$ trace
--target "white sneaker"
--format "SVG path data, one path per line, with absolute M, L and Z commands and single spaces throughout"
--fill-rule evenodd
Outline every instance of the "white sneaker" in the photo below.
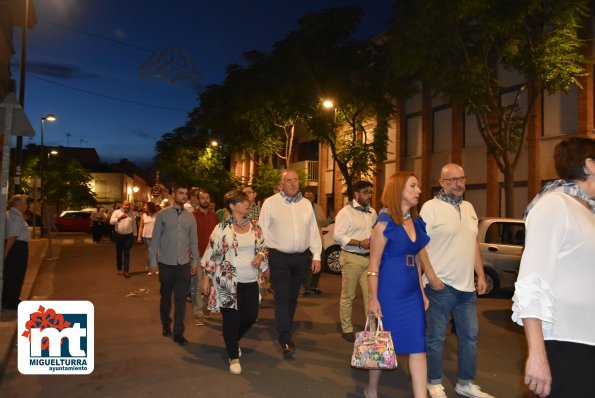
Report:
M 241 370 L 241 366 L 239 362 L 233 363 L 232 364 L 230 359 L 230 363 L 229 368 L 231 374 L 237 375 L 241 374 L 242 368 Z
M 463 396 L 471 398 L 495 398 L 495 397 L 487 393 L 481 391 L 479 386 L 471 383 L 464 385 L 457 383 L 455 387 L 456 393 Z
M 432 384 L 428 383 L 427 386 L 428 392 L 430 397 L 435 398 L 447 398 L 447 396 L 444 391 L 444 388 L 442 384 Z

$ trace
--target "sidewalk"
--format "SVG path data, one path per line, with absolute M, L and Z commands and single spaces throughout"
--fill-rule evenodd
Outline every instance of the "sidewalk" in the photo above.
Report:
M 48 239 L 31 239 L 29 246 L 29 258 L 27 271 L 21 293 L 21 298 L 27 300 L 31 298 L 32 291 L 48 247 Z M 4 372 L 4 364 L 6 360 L 15 346 L 15 340 L 17 328 L 17 311 L 2 309 L 0 313 L 0 381 Z M 52 246 L 55 247 L 54 241 Z

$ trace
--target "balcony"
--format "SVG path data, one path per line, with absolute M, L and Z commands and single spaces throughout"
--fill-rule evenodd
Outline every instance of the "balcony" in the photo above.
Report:
M 299 172 L 300 171 L 304 172 L 307 178 L 307 182 L 306 185 L 311 186 L 318 186 L 319 174 L 319 161 L 314 161 L 306 160 L 308 161 L 303 161 L 289 164 L 291 168 Z

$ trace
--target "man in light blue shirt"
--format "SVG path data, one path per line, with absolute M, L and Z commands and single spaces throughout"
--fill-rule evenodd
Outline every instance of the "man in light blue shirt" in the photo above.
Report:
M 173 341 L 180 345 L 187 345 L 188 341 L 184 338 L 184 328 L 185 298 L 190 281 L 191 274 L 196 273 L 199 260 L 199 255 L 197 243 L 197 228 L 194 216 L 189 212 L 184 210 L 184 205 L 187 199 L 188 189 L 181 185 L 175 187 L 173 205 L 157 213 L 150 247 L 149 264 L 152 272 L 156 272 L 158 267 L 161 286 L 160 291 L 161 295 L 160 312 L 163 329 L 162 334 L 167 337 L 172 336 L 170 315 L 171 309 L 172 292 L 174 296 L 174 320 Z

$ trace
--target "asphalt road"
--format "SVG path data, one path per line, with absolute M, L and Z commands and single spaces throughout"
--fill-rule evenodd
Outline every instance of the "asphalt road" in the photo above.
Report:
M 295 322 L 297 329 L 293 337 L 298 349 L 293 360 L 283 360 L 276 344 L 273 321 L 272 296 L 263 297 L 258 322 L 241 342 L 243 373 L 238 376 L 230 375 L 221 332 L 221 320 L 217 315 L 204 326 L 193 326 L 189 305 L 186 314 L 186 336 L 191 344 L 183 348 L 161 335 L 159 315 L 159 284 L 156 277 L 145 275 L 146 249 L 138 244 L 133 250 L 130 280 L 116 275 L 114 246 L 106 241 L 94 245 L 88 234 L 62 234 L 56 235 L 54 251 L 59 257 L 57 261 L 44 262 L 33 292 L 34 298 L 57 300 L 90 300 L 95 305 L 95 371 L 88 376 L 22 376 L 17 369 L 17 353 L 15 348 L 7 361 L 5 374 L 0 387 L 0 397 L 146 397 L 161 396 L 184 397 L 226 397 L 231 396 L 254 397 L 363 397 L 362 391 L 367 379 L 367 372 L 353 369 L 349 366 L 352 344 L 341 339 L 338 317 L 338 299 L 340 291 L 340 276 L 323 274 L 319 288 L 325 293 L 319 297 L 300 298 Z M 480 323 L 477 382 L 483 389 L 499 398 L 526 397 L 521 377 L 526 347 L 522 330 L 510 320 L 510 293 L 497 298 L 480 298 L 479 303 Z M 380 397 L 411 397 L 406 357 L 400 359 L 398 370 L 384 373 L 381 383 Z M 456 397 L 454 386 L 456 379 L 456 335 L 448 334 L 445 352 L 445 386 L 448 397 Z M 356 299 L 354 318 L 361 328 L 364 322 L 363 304 L 360 296 Z

